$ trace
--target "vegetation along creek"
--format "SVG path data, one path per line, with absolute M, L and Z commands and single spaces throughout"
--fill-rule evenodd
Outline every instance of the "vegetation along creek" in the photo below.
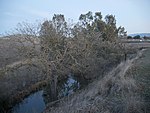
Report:
M 149 57 L 150 38 L 146 36 L 142 37 L 138 36 L 128 36 L 126 29 L 122 26 L 118 26 L 115 15 L 109 14 L 104 17 L 100 11 L 94 13 L 90 11 L 86 13 L 81 14 L 76 22 L 68 21 L 63 14 L 54 14 L 51 19 L 45 19 L 40 22 L 31 23 L 25 22 L 19 23 L 15 30 L 7 34 L 7 35 L 0 37 L 0 113 L 149 113 L 149 79 L 149 60 L 147 60 Z
M 21 102 L 17 104 L 10 110 L 9 109 L 9 113 L 39 113 L 43 112 L 46 107 L 46 104 L 52 101 L 49 94 L 50 92 L 49 93 L 49 88 L 48 86 L 46 87 L 46 86 L 42 88 L 42 89 L 30 94 L 30 95 L 24 98 Z M 57 97 L 58 95 L 58 100 L 64 97 L 74 93 L 75 91 L 80 89 L 84 87 L 87 83 L 86 81 L 80 78 L 80 79 L 74 76 L 72 75 L 74 74 L 70 74 L 62 81 L 64 82 L 60 82 L 58 88 L 59 88 L 58 92 L 59 90 Z

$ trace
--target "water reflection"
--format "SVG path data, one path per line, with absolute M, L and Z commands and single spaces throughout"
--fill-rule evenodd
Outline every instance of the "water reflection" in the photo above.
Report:
M 80 85 L 81 87 L 79 80 L 78 82 L 77 78 L 70 74 L 69 73 L 68 77 L 60 81 L 58 84 L 57 90 L 58 92 L 57 98 L 59 99 L 65 96 L 72 94 L 77 90 L 80 89 Z M 50 89 L 49 84 L 46 88 L 45 86 L 44 93 L 44 100 L 46 104 L 52 101 L 52 98 L 50 96 Z
M 41 113 L 45 108 L 47 103 L 51 102 L 50 95 L 49 97 L 50 92 L 48 91 L 50 91 L 48 86 L 44 88 L 43 89 L 43 90 L 36 92 L 32 94 L 26 98 L 20 103 L 18 105 L 14 106 L 11 112 L 12 113 Z M 62 80 L 61 81 L 58 85 L 58 99 L 59 99 L 65 96 L 72 94 L 77 90 L 81 88 L 82 84 L 85 85 L 85 81 L 80 78 L 78 79 L 72 75 L 70 73 L 66 79 Z
M 69 75 L 69 76 L 65 82 L 61 84 L 58 88 L 59 88 L 58 91 L 58 98 L 61 98 L 68 95 L 73 94 L 76 90 L 80 88 L 80 84 L 78 80 L 77 82 L 77 79 L 73 76 Z
M 45 107 L 45 102 L 44 102 L 43 98 L 42 94 L 43 96 L 43 91 L 39 91 L 37 92 L 33 94 L 32 94 L 26 98 L 20 103 L 18 105 L 14 106 L 11 112 L 12 113 L 40 113 L 44 110 L 46 106 Z

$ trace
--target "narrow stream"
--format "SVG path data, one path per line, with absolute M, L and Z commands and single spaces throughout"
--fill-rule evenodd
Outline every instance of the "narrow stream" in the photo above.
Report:
M 26 98 L 20 103 L 13 107 L 13 110 L 12 108 L 11 113 L 40 113 L 44 110 L 46 106 L 42 95 L 43 95 L 43 90 L 36 92 L 32 94 Z
M 46 108 L 46 104 L 52 101 L 49 100 L 48 92 L 49 94 L 48 90 L 48 87 L 46 87 L 41 90 L 34 93 L 30 95 L 21 102 L 13 107 L 10 113 L 41 113 Z M 58 98 L 61 98 L 68 95 L 72 94 L 82 86 L 82 83 L 81 83 L 74 77 L 70 75 L 69 75 L 67 79 L 63 80 L 63 82 L 59 84 L 58 91 Z

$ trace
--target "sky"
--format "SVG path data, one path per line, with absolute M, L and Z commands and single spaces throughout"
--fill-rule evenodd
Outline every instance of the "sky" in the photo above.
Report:
M 117 21 L 117 26 L 124 26 L 128 34 L 139 33 L 150 33 L 150 0 L 73 0 L 22 0 L 0 0 L 0 35 L 4 35 L 6 33 L 5 32 L 13 30 L 17 25 L 19 23 L 23 22 L 34 23 L 38 21 L 43 21 L 47 19 L 50 21 L 54 14 L 64 14 L 66 19 L 68 20 L 72 18 L 74 22 L 77 22 L 80 15 L 80 14 L 84 14 L 88 12 L 89 11 L 96 12 L 100 11 L 103 15 L 103 19 L 108 14 L 114 14 Z

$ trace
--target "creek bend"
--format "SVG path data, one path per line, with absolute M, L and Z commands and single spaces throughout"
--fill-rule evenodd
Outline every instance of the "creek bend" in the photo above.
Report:
M 45 86 L 47 87 L 42 87 L 44 88 L 40 90 L 30 94 L 29 96 L 23 99 L 24 100 L 14 106 L 9 112 L 10 113 L 39 113 L 43 112 L 46 107 L 46 104 L 52 102 L 49 94 L 50 93 L 49 90 L 49 86 Z M 57 98 L 59 99 L 72 94 L 86 85 L 87 83 L 86 81 L 78 77 L 76 77 L 71 74 L 69 74 L 68 77 L 62 80 L 58 83 L 58 93 Z

